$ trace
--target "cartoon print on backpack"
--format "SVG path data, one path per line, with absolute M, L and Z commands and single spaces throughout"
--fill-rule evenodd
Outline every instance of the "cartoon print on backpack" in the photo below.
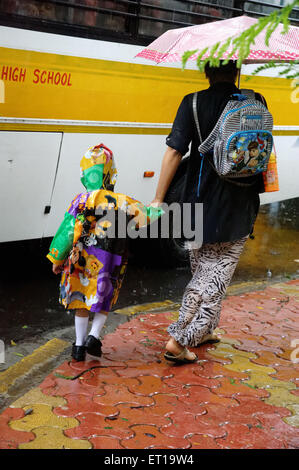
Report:
M 246 174 L 255 174 L 264 171 L 269 159 L 269 151 L 272 147 L 272 144 L 267 133 L 244 133 L 240 132 L 235 136 L 234 149 L 230 156 L 233 162 L 232 171 L 237 173 Z

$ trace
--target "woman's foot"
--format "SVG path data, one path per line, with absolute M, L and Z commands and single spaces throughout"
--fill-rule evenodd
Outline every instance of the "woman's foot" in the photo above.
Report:
M 220 342 L 220 338 L 214 333 L 210 333 L 212 334 L 208 334 L 202 337 L 201 341 L 197 345 L 198 348 L 200 346 L 207 343 L 211 343 L 211 344 Z
M 180 345 L 175 339 L 171 337 L 167 343 L 166 346 L 166 351 L 171 354 L 175 357 L 181 355 L 185 351 L 184 355 L 184 359 L 185 361 L 189 361 L 191 362 L 196 360 L 197 358 L 196 354 L 191 352 L 187 349 Z

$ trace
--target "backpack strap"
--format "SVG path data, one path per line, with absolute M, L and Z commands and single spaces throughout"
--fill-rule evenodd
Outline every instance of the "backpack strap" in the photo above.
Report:
M 257 99 L 255 98 L 255 94 L 254 90 L 250 89 L 242 89 L 240 90 L 243 95 L 247 96 L 247 98 L 252 99 Z
M 200 144 L 202 144 L 202 137 L 199 122 L 198 117 L 197 106 L 197 102 L 198 92 L 195 92 L 193 96 L 193 104 L 192 102 L 193 108 L 193 112 L 194 118 L 196 125 L 197 130 L 200 141 Z M 201 153 L 200 152 L 201 160 L 200 171 L 199 175 L 197 191 L 197 196 L 199 197 L 200 186 L 201 180 L 202 171 L 204 158 L 205 155 Z
M 197 109 L 197 100 L 198 92 L 195 92 L 193 96 L 193 104 L 192 102 L 193 108 L 193 112 L 194 118 L 196 125 L 196 126 L 200 141 L 200 145 L 202 143 L 202 139 L 201 132 L 199 124 Z

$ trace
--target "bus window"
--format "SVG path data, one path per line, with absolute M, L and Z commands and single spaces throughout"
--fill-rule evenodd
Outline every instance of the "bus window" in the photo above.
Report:
M 281 8 L 280 3 L 286 4 L 289 0 L 269 0 L 271 4 L 265 1 L 235 0 L 44 0 L 0 0 L 0 25 L 10 26 L 48 32 L 99 39 L 140 44 L 147 44 L 152 40 L 170 29 L 194 25 L 245 14 L 256 17 L 264 16 L 277 9 Z M 291 24 L 298 25 L 299 9 L 294 8 L 290 16 Z
M 65 0 L 63 5 L 49 1 L 31 0 L 27 2 L 20 0 L 0 0 L 0 6 L 1 12 L 14 15 L 25 16 L 29 19 L 39 18 L 45 20 L 59 22 L 76 26 L 92 27 L 109 30 L 115 32 L 123 32 L 126 28 L 126 17 L 122 14 L 128 12 L 128 6 L 124 3 L 114 0 Z
M 157 37 L 166 31 L 172 28 L 176 28 L 180 26 L 186 26 L 191 25 L 186 17 L 186 11 L 188 7 L 184 1 L 172 0 L 148 0 L 146 3 L 147 7 L 141 5 L 140 11 L 139 32 L 140 35 Z M 164 20 L 160 22 L 156 20 L 159 19 Z M 184 13 L 180 15 L 180 11 Z
M 38 4 L 34 1 L 22 2 L 19 0 L 2 0 L 1 5 L 1 11 L 8 13 L 20 15 L 24 16 L 37 17 L 39 16 L 39 9 Z

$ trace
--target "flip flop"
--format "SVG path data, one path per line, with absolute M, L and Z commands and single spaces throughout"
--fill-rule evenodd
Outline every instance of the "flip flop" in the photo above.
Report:
M 217 343 L 220 342 L 220 338 L 211 334 L 207 335 L 206 334 L 203 338 L 203 342 L 202 340 L 197 346 L 198 347 L 204 344 L 210 343 L 211 344 Z
M 178 364 L 185 364 L 197 362 L 198 358 L 195 354 L 195 358 L 191 360 L 186 358 L 186 356 L 189 351 L 187 348 L 184 348 L 184 349 L 181 353 L 177 355 L 173 355 L 172 353 L 168 352 L 167 351 L 164 355 L 164 358 L 169 361 L 174 362 Z

